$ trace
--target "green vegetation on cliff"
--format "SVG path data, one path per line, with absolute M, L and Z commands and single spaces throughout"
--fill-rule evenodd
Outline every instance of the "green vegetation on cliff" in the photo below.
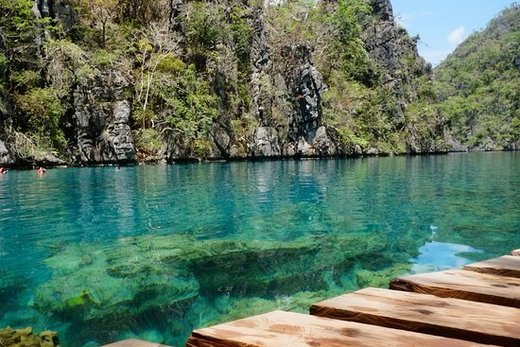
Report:
M 440 100 L 439 109 L 449 122 L 450 128 L 455 138 L 470 148 L 489 149 L 517 149 L 520 142 L 520 6 L 515 4 L 503 11 L 499 16 L 492 20 L 484 30 L 474 33 L 464 42 L 435 70 L 437 85 L 437 92 Z
M 390 3 L 386 0 L 342 0 L 338 2 L 287 1 L 276 5 L 235 0 L 207 1 L 90 0 L 86 1 L 0 0 L 0 10 L 8 15 L 0 17 L 0 138 L 16 159 L 28 162 L 52 160 L 54 155 L 72 163 L 194 158 L 222 158 L 340 155 L 444 151 L 444 124 L 435 109 L 427 107 L 432 101 L 430 67 L 417 55 L 416 40 L 395 24 Z
M 349 155 L 438 152 L 453 149 L 516 149 L 520 141 L 519 52 L 519 5 L 513 5 L 492 21 L 486 29 L 471 36 L 432 73 L 431 68 L 417 53 L 417 40 L 395 23 L 389 0 L 341 0 L 337 2 L 296 0 L 272 4 L 234 0 L 204 1 L 90 0 L 86 1 L 0 0 L 0 43 L 0 148 L 7 147 L 7 153 L 0 153 L 0 164 L 51 162 L 89 163 L 146 160 L 172 160 L 192 158 L 224 158 Z

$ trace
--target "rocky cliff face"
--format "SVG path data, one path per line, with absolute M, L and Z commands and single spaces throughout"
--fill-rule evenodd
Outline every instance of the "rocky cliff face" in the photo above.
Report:
M 76 161 L 80 163 L 94 163 L 117 162 L 125 163 L 136 161 L 136 153 L 130 126 L 130 117 L 131 109 L 130 100 L 124 99 L 123 91 L 128 85 L 128 81 L 118 74 L 104 75 L 88 84 L 77 86 L 73 93 L 72 115 L 70 127 L 72 132 L 70 139 L 74 141 L 73 154 Z
M 314 54 L 324 50 L 320 42 L 301 39 L 274 42 L 272 37 L 278 29 L 274 20 L 266 15 L 266 8 L 250 6 L 242 2 L 228 1 L 222 5 L 222 18 L 235 31 L 238 24 L 245 22 L 250 29 L 250 36 L 245 46 L 249 66 L 245 66 L 237 42 L 202 43 L 222 57 L 212 61 L 195 54 L 189 43 L 190 32 L 186 25 L 188 3 L 181 0 L 169 2 L 169 13 L 164 13 L 170 34 L 175 37 L 180 47 L 177 53 L 186 64 L 195 58 L 195 64 L 206 76 L 218 101 L 218 115 L 212 119 L 207 138 L 184 138 L 184 133 L 163 122 L 153 122 L 155 138 L 161 143 L 155 154 L 139 158 L 170 161 L 194 158 L 224 159 L 279 157 L 306 157 L 386 153 L 375 144 L 351 142 L 357 135 L 349 135 L 325 118 L 325 102 L 331 71 L 324 73 L 316 63 Z M 67 105 L 60 123 L 67 140 L 67 151 L 60 156 L 68 162 L 78 164 L 89 164 L 115 162 L 133 162 L 137 160 L 135 134 L 139 127 L 136 117 L 136 95 L 137 83 L 130 73 L 115 65 L 109 68 L 95 70 L 96 78 L 78 79 L 61 101 Z M 371 21 L 363 25 L 362 39 L 371 63 L 380 75 L 379 82 L 393 94 L 392 102 L 395 106 L 385 111 L 392 128 L 404 128 L 406 107 L 416 99 L 416 78 L 430 75 L 430 68 L 417 54 L 416 41 L 395 25 L 390 0 L 371 0 Z M 37 0 L 33 9 L 37 16 L 51 18 L 60 23 L 65 35 L 75 31 L 81 20 L 81 13 L 76 13 L 68 0 Z M 0 138 L 0 163 L 11 164 L 20 160 L 7 139 L 8 97 L 0 106 L 4 131 Z M 156 110 L 165 120 L 177 117 L 175 107 L 162 106 L 158 101 Z M 410 147 L 416 152 L 438 150 L 434 147 L 413 143 Z M 306 25 L 307 12 L 299 10 L 294 16 L 301 25 Z M 248 96 L 241 96 L 245 101 L 233 104 L 239 94 L 238 90 L 247 91 Z M 329 3 L 327 11 L 334 11 L 336 4 Z M 353 110 L 350 117 L 358 117 Z
M 397 106 L 393 111 L 392 117 L 399 122 L 403 122 L 404 115 L 407 103 L 413 101 L 414 96 L 409 94 L 407 96 L 405 90 L 407 88 L 413 91 L 417 89 L 414 85 L 414 77 L 426 76 L 431 79 L 431 65 L 419 56 L 417 49 L 417 38 L 411 38 L 403 28 L 399 28 L 394 19 L 391 2 L 387 0 L 372 0 L 373 13 L 375 21 L 364 30 L 363 36 L 364 42 L 368 52 L 377 62 L 383 69 L 382 83 L 389 86 L 393 92 L 397 97 Z M 405 62 L 407 58 L 416 62 L 412 65 Z

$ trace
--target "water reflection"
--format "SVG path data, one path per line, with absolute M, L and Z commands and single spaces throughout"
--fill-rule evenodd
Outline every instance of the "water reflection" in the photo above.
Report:
M 463 253 L 482 253 L 482 250 L 478 250 L 470 246 L 465 245 L 432 241 L 419 248 L 420 255 L 412 260 L 413 263 L 412 272 L 417 273 L 421 273 L 434 271 L 438 271 L 455 268 L 461 268 L 465 265 L 471 262 L 471 260 L 464 257 Z

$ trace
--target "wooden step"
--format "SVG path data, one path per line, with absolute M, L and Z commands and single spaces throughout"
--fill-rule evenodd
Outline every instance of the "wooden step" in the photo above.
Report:
M 102 347 L 171 347 L 169 346 L 160 344 L 137 339 L 129 339 L 121 341 L 105 345 Z
M 520 256 L 505 255 L 505 256 L 500 257 L 480 262 L 474 263 L 464 266 L 464 270 L 474 271 L 483 273 L 496 274 L 494 275 L 513 277 L 520 278 Z
M 409 275 L 392 280 L 390 284 L 391 289 L 430 294 L 441 297 L 447 297 L 489 303 L 506 306 L 520 308 L 520 279 L 511 277 L 507 277 L 462 270 L 448 270 L 439 272 Z
M 330 318 L 363 323 L 447 337 L 467 340 L 487 344 L 494 344 L 506 346 L 520 346 L 520 309 L 448 298 L 440 298 L 432 295 L 372 288 L 366 288 L 353 293 L 344 295 L 320 302 L 311 306 L 310 311 L 312 315 Z
M 222 347 L 226 346 L 241 347 L 283 347 L 287 346 L 296 347 L 309 347 L 313 346 L 342 347 L 354 346 L 358 347 L 399 346 L 482 346 L 472 342 L 428 335 L 365 324 L 344 321 L 288 312 L 275 311 L 269 313 L 239 320 L 193 331 L 187 343 L 186 347 Z

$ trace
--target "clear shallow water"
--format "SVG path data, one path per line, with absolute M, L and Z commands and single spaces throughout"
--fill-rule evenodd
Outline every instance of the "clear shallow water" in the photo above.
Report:
M 384 286 L 391 277 L 408 272 L 421 272 L 461 266 L 467 262 L 502 255 L 520 246 L 520 153 L 470 153 L 440 156 L 238 163 L 223 163 L 112 168 L 79 168 L 50 170 L 42 177 L 31 171 L 12 171 L 0 178 L 0 326 L 34 326 L 36 330 L 50 329 L 59 330 L 63 346 L 93 346 L 132 336 L 180 346 L 194 328 L 278 308 L 303 311 L 310 303 L 367 285 Z

